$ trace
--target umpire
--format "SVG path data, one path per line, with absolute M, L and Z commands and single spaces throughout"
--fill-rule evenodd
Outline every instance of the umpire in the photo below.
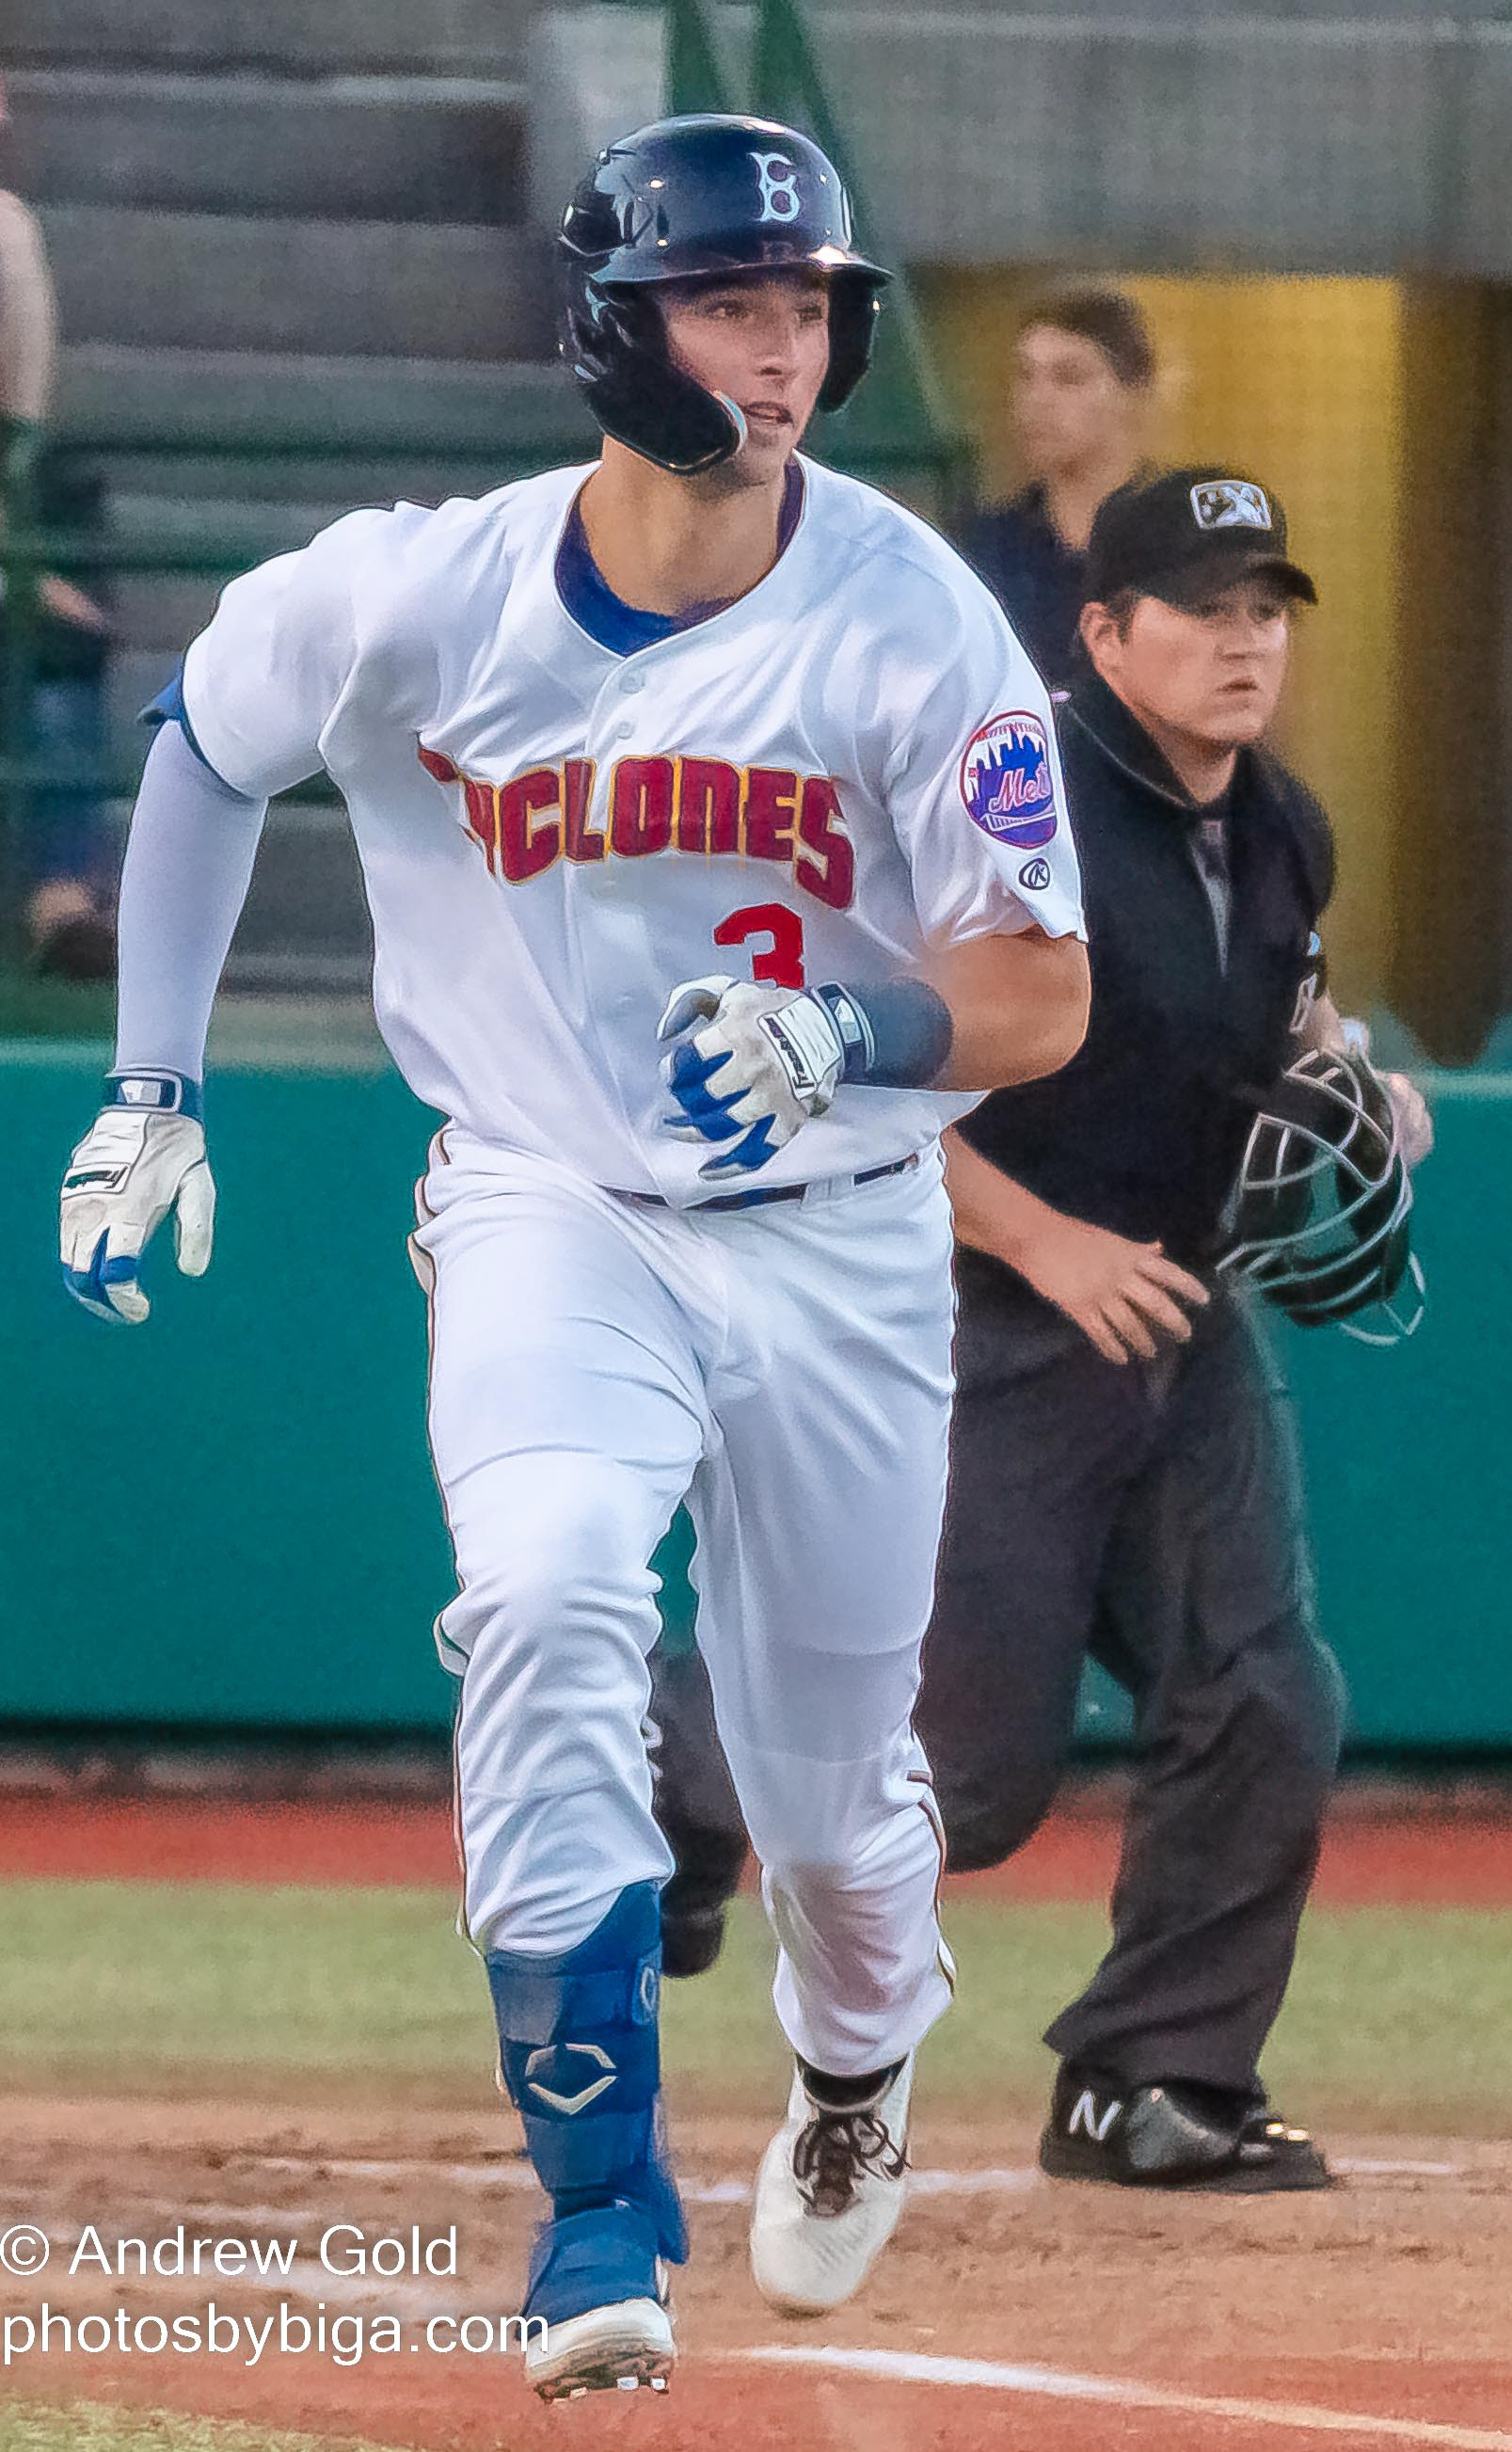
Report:
M 1336 1763 L 1344 1702 L 1336 1665 L 1314 1634 L 1291 1426 L 1284 1392 L 1242 1295 L 1217 1275 L 1224 1214 L 1254 1111 L 1303 1044 L 1336 1044 L 1343 1027 L 1320 983 L 1315 927 L 1333 882 L 1328 821 L 1305 786 L 1261 746 L 1286 678 L 1294 609 L 1316 593 L 1288 553 L 1282 506 L 1253 479 L 1191 467 L 1124 487 L 1101 506 L 1090 534 L 1079 663 L 1059 729 L 1087 894 L 1093 1005 L 1084 1048 L 1052 1080 L 992 1095 L 947 1137 L 960 1301 L 951 1493 L 918 1710 L 954 1870 L 993 1866 L 1026 1843 L 1049 1808 L 1071 1741 L 1081 1667 L 1090 1651 L 1132 1696 L 1139 1760 L 1112 1906 L 1113 1943 L 1089 1987 L 1046 2036 L 1061 2062 L 1040 2159 L 1055 2176 L 1224 2191 L 1325 2187 L 1331 2175 L 1312 2139 L 1270 2115 L 1256 2067 L 1286 1987 Z M 658 1806 L 678 1863 L 662 1899 L 667 1971 L 696 1972 L 715 1957 L 744 1847 L 695 1653 L 661 1666 L 654 1709 L 663 1730 Z M 1408 1083 L 1385 1077 L 1408 1161 L 1432 1140 L 1425 1112 Z
M 1291 1061 L 1311 982 L 1309 943 L 1332 882 L 1327 820 L 1302 784 L 1260 746 L 1286 676 L 1293 607 L 1316 600 L 1311 579 L 1288 558 L 1282 506 L 1253 480 L 1190 467 L 1122 489 L 1102 506 L 1090 536 L 1080 670 L 1062 713 L 1062 752 L 1083 860 L 1093 977 L 1092 1024 L 1081 1053 L 1055 1081 L 990 1097 L 948 1137 L 960 1299 L 952 1491 L 919 1713 L 955 1869 L 993 1866 L 1025 1843 L 1049 1807 L 1070 1742 L 1082 1658 L 1090 1651 L 1132 1696 L 1139 1761 L 1112 1904 L 1113 1943 L 1089 1987 L 1047 2032 L 1061 2063 L 1040 2160 L 1056 2176 L 1236 2190 L 1322 2187 L 1330 2174 L 1311 2138 L 1270 2116 L 1256 2067 L 1287 1983 L 1342 1734 L 1341 1681 L 1313 1630 L 1291 1434 L 1284 1394 L 1244 1304 L 1212 1273 L 1253 1102 Z

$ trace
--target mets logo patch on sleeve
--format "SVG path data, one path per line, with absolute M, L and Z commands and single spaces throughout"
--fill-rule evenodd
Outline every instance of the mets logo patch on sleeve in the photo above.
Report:
M 995 716 L 973 735 L 962 758 L 959 780 L 962 799 L 972 821 L 991 837 L 1017 850 L 1036 850 L 1051 840 L 1057 826 L 1054 786 L 1045 725 L 1039 717 L 1027 711 L 1010 711 Z

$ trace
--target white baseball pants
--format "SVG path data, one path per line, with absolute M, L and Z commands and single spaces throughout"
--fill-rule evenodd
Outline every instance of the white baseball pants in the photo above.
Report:
M 734 1212 L 680 1213 L 603 1191 L 557 1163 L 487 1146 L 448 1126 L 420 1190 L 414 1256 L 431 1301 L 430 1434 L 461 1584 L 437 1628 L 443 1661 L 461 1678 L 457 1775 L 467 1929 L 479 1948 L 560 1952 L 587 1936 L 626 1885 L 667 1876 L 672 1859 L 651 1811 L 646 1656 L 659 1632 L 649 1557 L 685 1498 L 697 1528 L 698 1623 L 721 1737 L 756 1853 L 779 1952 L 774 2000 L 790 2044 L 815 2066 L 854 2076 L 901 2057 L 947 2005 L 950 1968 L 935 1917 L 941 1849 L 927 1765 L 911 1723 L 943 1506 L 951 1384 L 951 1223 L 938 1156 L 866 1185 L 818 1183 L 801 1200 Z

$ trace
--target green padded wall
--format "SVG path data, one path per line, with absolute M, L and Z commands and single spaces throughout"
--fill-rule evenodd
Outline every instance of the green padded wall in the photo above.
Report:
M 404 1253 L 412 1193 L 432 1123 L 391 1074 L 220 1071 L 210 1085 L 210 1130 L 222 1201 L 215 1263 L 200 1285 L 178 1279 L 165 1253 L 150 1270 L 157 1309 L 145 1330 L 108 1329 L 68 1303 L 56 1279 L 55 1188 L 67 1152 L 92 1114 L 102 1050 L 0 1048 L 0 1718 L 386 1731 L 446 1727 L 452 1692 L 430 1646 L 429 1623 L 450 1593 L 450 1565 L 423 1438 L 424 1314 Z M 1439 1151 L 1423 1179 L 1420 1241 L 1433 1282 L 1429 1322 L 1408 1349 L 1374 1354 L 1332 1333 L 1286 1340 L 1307 1451 L 1324 1621 L 1350 1679 L 1355 1738 L 1380 1747 L 1512 1748 L 1512 1657 L 1506 1598 L 1512 1557 L 1512 1400 L 1505 1343 L 1512 1315 L 1512 1079 L 1468 1075 L 1438 1085 Z M 689 1595 L 674 1575 L 668 1606 L 685 1625 Z
M 52 1216 L 60 1167 L 94 1107 L 101 1058 L 90 1048 L 0 1069 L 7 1174 L 0 1195 L 13 1264 L 0 1305 L 0 1379 L 11 1394 L 0 1426 L 0 1711 L 48 1718 L 386 1728 L 450 1725 L 451 1690 L 427 1631 L 449 1593 L 450 1562 L 424 1439 L 425 1308 L 405 1255 L 413 1188 L 434 1123 L 394 1076 L 221 1073 L 210 1083 L 208 1122 L 220 1198 L 213 1267 L 200 1284 L 179 1278 L 165 1252 L 148 1268 L 154 1315 L 143 1328 L 110 1328 L 69 1302 L 57 1278 Z

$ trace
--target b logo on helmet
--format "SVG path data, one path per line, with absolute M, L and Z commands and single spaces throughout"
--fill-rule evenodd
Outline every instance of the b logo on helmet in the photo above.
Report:
M 800 217 L 802 208 L 797 183 L 797 166 L 787 157 L 777 153 L 753 153 L 751 158 L 757 171 L 760 183 L 760 221 L 790 225 Z
M 1054 784 L 1045 727 L 1039 718 L 1026 710 L 998 714 L 973 735 L 962 758 L 959 776 L 960 794 L 972 821 L 993 839 L 1020 851 L 1034 851 L 1051 841 L 1058 827 Z

